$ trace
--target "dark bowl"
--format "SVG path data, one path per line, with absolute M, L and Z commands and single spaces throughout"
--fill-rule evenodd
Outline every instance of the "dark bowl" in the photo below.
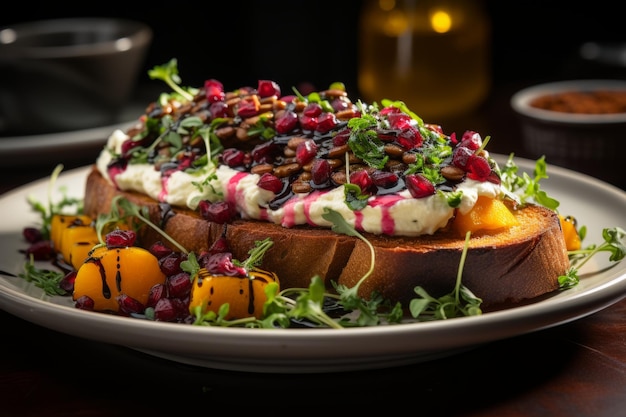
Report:
M 152 31 L 147 25 L 140 22 L 113 18 L 71 18 L 28 22 L 0 28 L 0 131 L 21 134 L 47 133 L 90 128 L 115 123 L 119 114 L 130 99 L 139 78 L 147 51 L 152 39 Z
M 518 116 L 525 150 L 530 157 L 537 158 L 545 154 L 548 163 L 577 170 L 620 186 L 626 185 L 626 174 L 621 170 L 624 137 L 626 137 L 626 112 L 606 113 L 606 108 L 593 110 L 593 106 L 587 106 L 591 110 L 599 113 L 575 113 L 563 110 L 558 107 L 540 108 L 530 104 L 539 97 L 553 97 L 562 93 L 582 93 L 587 95 L 572 104 L 579 112 L 584 110 L 583 103 L 598 92 L 614 92 L 626 96 L 626 81 L 616 80 L 571 80 L 535 85 L 522 90 L 513 95 L 511 99 L 511 106 Z

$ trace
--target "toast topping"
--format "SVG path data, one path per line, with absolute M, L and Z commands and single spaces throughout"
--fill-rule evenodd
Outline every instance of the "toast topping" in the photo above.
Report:
M 134 190 L 171 205 L 195 210 L 219 202 L 227 202 L 231 213 L 243 218 L 264 220 L 290 227 L 299 225 L 332 226 L 322 216 L 325 207 L 337 211 L 358 230 L 379 234 L 412 236 L 432 234 L 449 223 L 457 211 L 468 213 L 480 196 L 495 198 L 500 194 L 500 180 L 495 163 L 484 149 L 481 135 L 467 130 L 459 140 L 454 133 L 446 136 L 439 126 L 426 124 L 400 102 L 383 101 L 382 105 L 351 101 L 341 85 L 336 84 L 327 90 L 308 94 L 282 95 L 280 87 L 272 81 L 260 80 L 257 88 L 243 87 L 227 93 L 220 82 L 208 79 L 203 88 L 184 90 L 160 97 L 159 101 L 150 104 L 136 126 L 126 132 L 118 131 L 113 133 L 97 162 L 100 172 L 121 190 Z

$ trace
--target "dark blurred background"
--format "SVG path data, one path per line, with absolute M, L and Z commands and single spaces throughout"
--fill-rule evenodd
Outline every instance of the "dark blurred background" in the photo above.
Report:
M 126 17 L 146 22 L 153 28 L 155 35 L 146 64 L 146 70 L 176 56 L 184 84 L 199 85 L 207 78 L 216 78 L 233 88 L 248 84 L 255 85 L 258 78 L 273 79 L 285 86 L 307 81 L 323 87 L 333 81 L 342 80 L 351 92 L 356 93 L 358 21 L 363 0 L 322 0 L 305 2 L 289 0 L 195 2 L 182 0 L 160 4 L 154 2 L 131 8 L 127 2 L 112 0 L 106 2 L 72 5 L 55 2 L 40 2 L 15 10 L 3 9 L 0 15 L 0 26 L 23 21 L 59 17 L 90 16 L 107 16 Z M 614 1 L 600 0 L 575 6 L 572 1 L 509 1 L 485 0 L 484 7 L 491 21 L 492 80 L 496 86 L 505 83 L 522 83 L 583 76 L 604 76 L 602 68 L 586 68 L 577 56 L 581 43 L 589 41 L 626 41 L 626 21 Z
M 3 10 L 0 16 L 0 26 L 23 21 L 57 17 L 102 16 L 125 17 L 145 22 L 153 28 L 154 37 L 139 84 L 137 99 L 141 102 L 154 98 L 151 91 L 164 91 L 163 82 L 148 79 L 147 71 L 176 57 L 184 86 L 201 86 L 205 79 L 214 78 L 222 81 L 227 90 L 246 85 L 256 86 L 257 79 L 273 79 L 285 89 L 307 82 L 321 89 L 336 81 L 344 82 L 351 97 L 360 97 L 357 81 L 358 65 L 358 24 L 364 0 L 322 0 L 305 2 L 288 0 L 195 2 L 182 0 L 160 4 L 154 1 L 130 8 L 128 2 L 111 0 L 106 2 L 72 5 L 66 5 L 61 2 L 48 2 Z M 507 101 L 513 93 L 523 87 L 546 81 L 580 78 L 626 78 L 626 67 L 582 60 L 579 51 L 584 42 L 626 42 L 626 33 L 624 16 L 613 1 L 598 0 L 580 5 L 570 1 L 510 1 L 484 0 L 483 4 L 491 25 L 490 46 L 491 85 L 487 99 L 477 108 L 468 113 L 437 121 L 449 132 L 471 129 L 493 137 L 490 147 L 495 152 L 517 151 L 518 155 L 532 157 L 517 147 L 520 140 L 516 121 Z

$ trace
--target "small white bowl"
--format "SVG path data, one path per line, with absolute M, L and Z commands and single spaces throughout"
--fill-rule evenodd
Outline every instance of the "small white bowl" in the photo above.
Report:
M 618 169 L 623 163 L 624 140 L 626 136 L 626 112 L 597 114 L 572 113 L 533 107 L 530 102 L 540 97 L 568 92 L 618 91 L 626 93 L 626 81 L 618 80 L 593 80 L 572 80 L 547 83 L 528 87 L 514 94 L 510 101 L 511 106 L 518 116 L 524 148 L 529 157 L 534 158 L 545 156 L 547 162 L 589 174 L 622 187 L 626 186 L 626 176 L 623 169 Z

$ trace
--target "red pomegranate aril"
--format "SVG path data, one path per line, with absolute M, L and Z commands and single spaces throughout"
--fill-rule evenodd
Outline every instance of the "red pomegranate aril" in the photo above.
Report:
M 276 120 L 275 125 L 276 132 L 280 134 L 285 134 L 290 132 L 295 129 L 298 123 L 298 116 L 295 112 L 291 111 L 286 111 L 281 117 Z
M 318 118 L 318 125 L 316 131 L 321 133 L 325 133 L 331 130 L 337 126 L 338 122 L 336 117 L 334 113 L 326 112 L 321 114 Z
M 487 160 L 484 158 L 473 153 L 468 160 L 466 168 L 468 172 L 468 178 L 476 180 L 483 181 L 487 179 L 491 173 L 491 168 Z
M 234 167 L 243 166 L 245 159 L 245 153 L 241 150 L 236 149 L 232 148 L 228 148 L 223 151 L 221 155 L 221 159 L 223 163 L 224 163 L 230 167 Z
M 127 314 L 139 314 L 144 312 L 145 307 L 142 303 L 130 296 L 124 293 L 122 293 L 116 297 L 120 311 Z
M 158 241 L 151 245 L 149 249 L 149 252 L 153 254 L 157 259 L 161 259 L 168 255 L 169 255 L 174 252 L 173 249 L 170 248 L 160 241 Z
M 260 178 L 257 184 L 260 188 L 273 192 L 274 194 L 278 194 L 283 188 L 283 183 L 281 179 L 270 173 L 264 173 Z
M 40 229 L 33 227 L 25 227 L 22 234 L 23 234 L 24 239 L 29 243 L 34 243 L 42 240 L 43 239 L 43 235 Z
M 169 297 L 182 298 L 186 296 L 190 293 L 192 285 L 189 273 L 185 272 L 181 272 L 169 277 L 166 282 Z
M 200 202 L 198 207 L 200 211 L 201 216 L 206 220 L 214 223 L 223 224 L 228 222 L 234 217 L 234 212 L 228 203 L 224 201 L 220 201 L 212 203 L 206 200 Z
M 207 263 L 207 267 L 206 268 L 208 272 L 214 275 L 236 276 L 240 276 L 244 277 L 247 275 L 247 271 L 243 268 L 235 265 L 232 260 L 232 253 L 224 252 L 211 255 Z
M 297 162 L 301 165 L 305 165 L 317 155 L 318 147 L 314 140 L 309 139 L 304 141 L 299 144 L 296 149 L 296 155 L 295 157 Z
M 300 125 L 303 130 L 308 130 L 313 131 L 317 129 L 318 123 L 317 117 L 313 117 L 305 115 L 301 115 L 299 119 L 299 121 Z
M 366 170 L 361 170 L 353 172 L 350 176 L 350 183 L 354 184 L 360 187 L 362 193 L 366 193 L 370 192 L 374 186 L 373 180 L 369 174 Z
M 325 159 L 318 158 L 314 160 L 311 169 L 311 174 L 313 183 L 318 185 L 326 183 L 330 178 L 332 168 L 329 162 Z
M 412 196 L 415 198 L 422 198 L 427 197 L 435 193 L 435 188 L 432 182 L 425 177 L 421 174 L 410 174 L 405 177 L 405 181 L 407 188 Z
M 32 256 L 34 260 L 47 260 L 51 259 L 55 256 L 55 252 L 52 246 L 52 242 L 47 240 L 41 240 L 30 245 L 25 251 L 26 256 L 28 257 Z
M 208 101 L 211 102 L 223 101 L 225 98 L 224 88 L 222 83 L 214 79 L 209 79 L 211 80 L 206 80 L 204 85 L 205 91 L 206 96 Z
M 275 159 L 283 150 L 275 143 L 271 141 L 267 141 L 255 146 L 251 153 L 252 158 L 255 162 L 260 163 L 273 163 Z
M 323 111 L 322 106 L 317 103 L 310 103 L 303 109 L 302 113 L 307 116 L 312 117 L 316 117 L 320 115 Z
M 259 97 L 263 98 L 268 97 L 275 96 L 279 97 L 281 93 L 281 90 L 279 86 L 276 82 L 269 80 L 258 80 L 258 86 L 257 90 Z
M 75 307 L 82 310 L 93 311 L 94 309 L 95 303 L 93 299 L 86 295 L 83 295 L 77 299 L 75 303 Z
M 131 230 L 122 230 L 118 229 L 108 233 L 105 237 L 105 242 L 106 246 L 110 249 L 115 248 L 120 248 L 133 246 L 136 240 L 136 233 Z
M 453 152 L 453 157 L 452 162 L 454 166 L 461 168 L 465 170 L 469 159 L 474 153 L 472 150 L 467 147 L 463 146 L 457 146 Z
M 167 298 L 160 298 L 154 307 L 154 316 L 155 320 L 160 321 L 172 322 L 176 320 L 178 316 L 178 309 L 171 299 Z
M 167 293 L 165 284 L 156 284 L 151 287 L 146 304 L 146 307 L 154 307 L 158 301 L 162 298 L 166 297 Z
M 461 141 L 461 146 L 464 146 L 474 151 L 478 149 L 482 146 L 482 140 L 481 136 L 477 132 L 471 131 L 466 131 L 463 135 Z
M 186 256 L 179 252 L 172 252 L 171 254 L 167 255 L 159 260 L 159 265 L 161 272 L 167 276 L 170 276 L 178 273 L 182 271 L 180 266 L 183 261 L 186 260 Z
M 74 284 L 76 279 L 77 273 L 77 271 L 73 270 L 69 272 L 60 280 L 59 285 L 59 287 L 65 291 L 70 294 L 74 291 Z
M 258 114 L 260 109 L 260 104 L 258 96 L 252 95 L 241 100 L 237 105 L 237 114 L 242 117 L 247 118 L 254 116 Z
M 216 240 L 213 243 L 209 249 L 210 250 L 206 253 L 211 254 L 225 252 L 229 252 L 230 248 L 227 240 L 225 237 L 221 237 Z
M 229 117 L 229 107 L 227 103 L 223 101 L 218 101 L 211 104 L 208 109 L 210 114 L 211 119 L 220 118 L 224 118 Z
M 336 146 L 342 146 L 348 143 L 350 136 L 351 130 L 349 129 L 344 129 L 340 131 L 333 137 L 333 145 Z
M 385 189 L 390 188 L 394 186 L 398 183 L 399 179 L 398 175 L 392 172 L 379 170 L 377 170 L 370 174 L 374 184 L 378 187 L 385 188 Z

